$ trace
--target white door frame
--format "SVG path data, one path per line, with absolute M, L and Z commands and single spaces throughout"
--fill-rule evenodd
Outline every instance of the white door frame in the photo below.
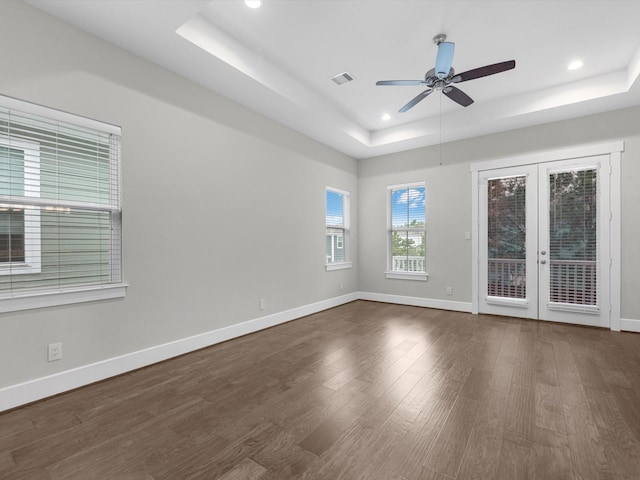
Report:
M 598 227 L 597 251 L 597 271 L 601 273 L 596 281 L 598 286 L 598 305 L 580 305 L 557 303 L 551 302 L 548 297 L 539 297 L 539 318 L 547 320 L 610 328 L 610 275 L 609 268 L 611 264 L 610 241 L 610 220 L 612 216 L 609 203 L 612 195 L 609 189 L 610 183 L 608 178 L 610 174 L 610 155 L 601 155 L 580 159 L 574 159 L 542 164 L 539 165 L 539 199 L 545 207 L 546 211 L 539 212 L 538 235 L 538 248 L 551 251 L 549 232 L 549 174 L 558 172 L 574 170 L 572 168 L 596 170 L 598 178 L 598 188 L 597 221 Z M 551 261 L 545 263 L 541 260 L 538 271 L 540 284 L 540 291 L 548 295 L 551 281 L 550 275 Z
M 478 311 L 482 308 L 483 313 L 538 319 L 538 297 L 537 256 L 530 253 L 537 250 L 537 235 L 532 233 L 537 231 L 538 215 L 533 213 L 535 207 L 537 213 L 537 205 L 538 185 L 537 181 L 538 165 L 519 165 L 519 166 L 479 171 L 479 184 L 483 187 L 479 192 L 479 215 L 481 207 L 485 214 L 488 203 L 487 181 L 493 179 L 513 177 L 525 177 L 526 181 L 525 209 L 526 213 L 526 226 L 525 251 L 527 252 L 525 269 L 526 275 L 526 298 L 484 297 L 487 293 L 485 289 L 488 284 L 487 255 L 480 256 L 478 260 L 483 268 L 479 269 L 478 286 L 482 289 L 478 293 Z M 488 252 L 488 227 L 487 223 L 478 222 L 479 229 L 477 238 L 478 252 Z
M 472 237 L 473 241 L 472 254 L 472 313 L 479 314 L 479 296 L 480 292 L 479 277 L 480 242 L 479 237 L 479 172 L 483 171 L 516 166 L 536 164 L 603 155 L 608 155 L 610 160 L 610 170 L 609 175 L 603 175 L 602 182 L 608 181 L 610 215 L 609 227 L 610 235 L 609 247 L 610 265 L 608 272 L 602 272 L 602 276 L 608 274 L 610 287 L 609 306 L 609 325 L 611 330 L 620 331 L 620 282 L 621 278 L 620 265 L 620 165 L 621 153 L 624 149 L 624 142 L 620 141 L 580 146 L 499 159 L 474 162 L 470 165 L 472 188 Z M 602 309 L 607 309 L 607 305 L 602 305 Z

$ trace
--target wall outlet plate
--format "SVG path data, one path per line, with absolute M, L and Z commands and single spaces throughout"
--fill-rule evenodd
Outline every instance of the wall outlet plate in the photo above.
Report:
M 58 343 L 53 343 L 48 345 L 48 361 L 50 362 L 60 360 L 62 359 L 62 343 L 60 342 L 56 342 Z

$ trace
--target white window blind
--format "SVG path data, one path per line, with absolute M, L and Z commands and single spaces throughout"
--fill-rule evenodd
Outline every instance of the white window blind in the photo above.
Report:
M 120 128 L 5 97 L 0 97 L 0 299 L 41 292 L 54 293 L 80 287 L 114 285 L 122 282 L 121 243 Z
M 389 214 L 388 219 L 388 228 L 389 260 L 388 271 L 393 272 L 416 273 L 426 273 L 426 188 L 424 183 L 416 183 L 417 184 L 400 185 L 388 187 Z
M 597 267 L 598 263 L 598 214 L 597 210 L 598 180 L 598 171 L 596 167 L 558 172 L 549 174 L 549 197 L 550 281 L 549 302 L 579 305 L 598 305 Z
M 325 262 L 327 266 L 347 263 L 349 259 L 348 254 L 349 218 L 349 204 L 350 194 L 348 192 L 330 187 L 327 187 L 325 193 L 325 213 L 326 223 L 325 250 Z
M 487 206 L 488 232 L 488 296 L 524 299 L 526 295 L 526 197 L 527 175 L 488 179 L 488 202 Z

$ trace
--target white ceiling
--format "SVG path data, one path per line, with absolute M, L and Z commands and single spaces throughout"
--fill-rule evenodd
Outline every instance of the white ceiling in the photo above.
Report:
M 260 9 L 251 9 L 239 0 L 25 0 L 35 6 L 78 27 L 194 81 L 357 159 L 635 105 L 640 105 L 640 0 L 481 1 L 477 0 L 264 0 Z M 466 109 L 436 92 L 404 114 L 397 110 L 425 88 L 419 86 L 375 87 L 376 80 L 424 78 L 425 72 L 434 66 L 437 49 L 431 38 L 442 32 L 456 45 L 453 66 L 457 72 L 512 59 L 516 60 L 516 69 L 457 85 L 476 101 Z M 338 87 L 329 78 L 347 70 L 356 80 Z M 585 67 L 571 72 L 566 67 L 573 59 L 582 59 Z M 391 119 L 383 122 L 382 113 L 390 113 Z

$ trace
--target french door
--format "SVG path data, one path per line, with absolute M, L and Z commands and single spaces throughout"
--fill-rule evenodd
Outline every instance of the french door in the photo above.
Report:
M 478 312 L 605 327 L 609 326 L 610 257 L 609 246 L 609 155 L 598 156 L 479 171 L 479 213 L 479 271 Z

